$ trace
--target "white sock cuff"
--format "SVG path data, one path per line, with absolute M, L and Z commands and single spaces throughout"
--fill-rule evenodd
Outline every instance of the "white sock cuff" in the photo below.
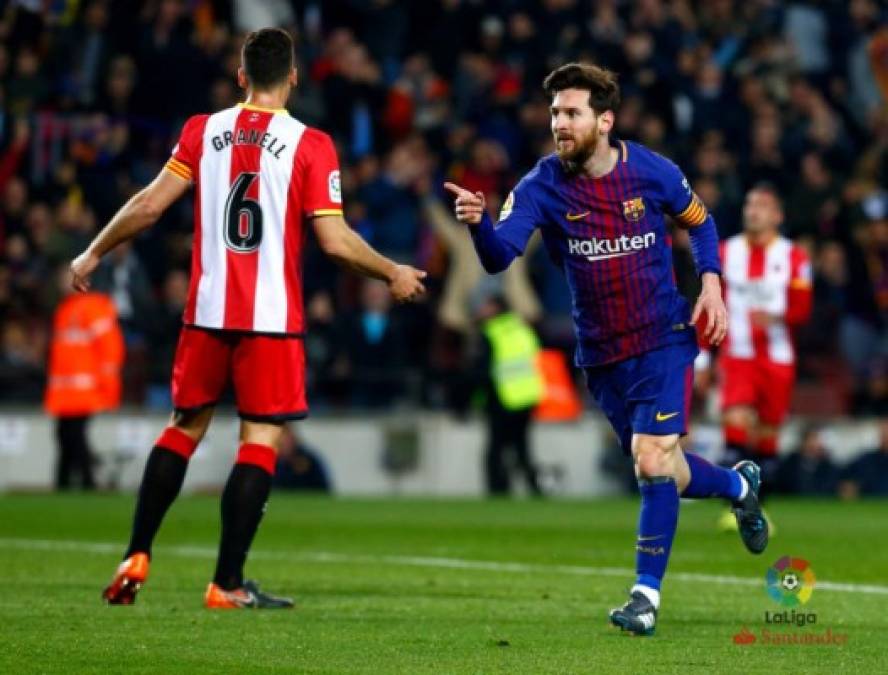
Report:
M 749 485 L 747 481 L 742 474 L 737 473 L 739 477 L 741 482 L 741 493 L 738 500 L 744 499 L 748 493 L 749 489 Z
M 635 584 L 629 593 L 633 593 L 637 591 L 643 594 L 651 603 L 655 608 L 659 609 L 660 599 L 660 594 L 659 590 L 640 584 Z

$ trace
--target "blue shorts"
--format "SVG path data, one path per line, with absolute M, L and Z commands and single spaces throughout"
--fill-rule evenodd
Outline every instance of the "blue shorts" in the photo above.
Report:
M 697 344 L 685 343 L 666 346 L 622 361 L 604 366 L 584 368 L 588 389 L 610 422 L 620 441 L 624 452 L 630 455 L 632 434 L 639 433 L 655 435 L 686 434 L 693 382 L 693 362 L 698 352 Z

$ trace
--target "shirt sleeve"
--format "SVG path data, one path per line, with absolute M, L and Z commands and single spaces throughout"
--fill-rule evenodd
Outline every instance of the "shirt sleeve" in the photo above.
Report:
M 486 212 L 482 214 L 481 224 L 469 228 L 474 246 L 484 269 L 491 274 L 499 273 L 507 268 L 515 257 L 523 254 L 529 240 L 539 221 L 538 210 L 529 194 L 530 177 L 539 170 L 536 169 L 523 179 L 508 196 L 501 208 L 498 224 L 494 225 Z
M 532 196 L 532 176 L 536 171 L 523 178 L 509 194 L 501 208 L 498 221 L 494 228 L 498 239 L 515 255 L 522 255 L 531 236 L 541 220 L 538 208 Z
M 658 170 L 660 179 L 661 201 L 664 212 L 671 216 L 682 226 L 686 228 L 698 227 L 706 221 L 708 212 L 704 204 L 692 190 L 687 179 L 677 165 L 664 157 L 658 156 L 660 160 Z
M 196 115 L 188 119 L 182 129 L 179 140 L 173 150 L 170 158 L 164 168 L 187 181 L 192 182 L 197 171 L 203 136 L 204 123 L 209 115 Z
M 314 129 L 306 129 L 297 151 L 302 163 L 304 173 L 303 188 L 303 211 L 310 216 L 343 215 L 339 164 L 336 151 L 331 138 L 326 134 Z

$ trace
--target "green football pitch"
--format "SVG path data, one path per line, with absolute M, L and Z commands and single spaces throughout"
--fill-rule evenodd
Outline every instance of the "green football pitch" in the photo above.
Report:
M 763 556 L 747 554 L 736 535 L 714 531 L 721 505 L 711 502 L 685 503 L 664 589 L 660 621 L 654 638 L 630 638 L 606 624 L 607 609 L 624 602 L 632 577 L 636 501 L 632 499 L 590 501 L 356 500 L 274 494 L 246 570 L 270 590 L 296 597 L 295 611 L 204 611 L 201 595 L 212 573 L 218 532 L 218 497 L 184 497 L 172 509 L 156 543 L 150 578 L 133 607 L 105 607 L 99 597 L 121 554 L 133 507 L 133 496 L 72 494 L 61 496 L 0 496 L 0 672 L 158 672 L 453 673 L 846 672 L 871 673 L 888 671 L 885 643 L 888 594 L 888 502 L 774 501 L 768 509 L 780 529 Z M 766 570 L 784 555 L 805 559 L 818 579 L 811 599 L 794 611 L 817 620 L 802 627 L 765 622 L 786 609 L 766 593 Z M 737 634 L 756 638 L 752 644 L 735 644 Z

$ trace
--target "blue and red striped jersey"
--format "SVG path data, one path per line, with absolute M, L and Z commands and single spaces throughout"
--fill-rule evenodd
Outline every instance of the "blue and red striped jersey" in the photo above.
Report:
M 599 178 L 566 175 L 556 154 L 545 157 L 520 181 L 504 203 L 494 235 L 514 255 L 521 255 L 534 229 L 539 228 L 549 255 L 565 274 L 571 293 L 577 345 L 576 364 L 584 368 L 616 362 L 671 344 L 697 341 L 690 323 L 690 305 L 678 291 L 674 279 L 671 248 L 664 216 L 668 214 L 687 227 L 696 228 L 711 218 L 678 167 L 669 160 L 637 143 L 619 141 L 615 143 L 620 155 L 613 171 Z M 717 259 L 716 243 L 712 242 L 707 257 Z M 698 271 L 719 271 L 717 262 Z

